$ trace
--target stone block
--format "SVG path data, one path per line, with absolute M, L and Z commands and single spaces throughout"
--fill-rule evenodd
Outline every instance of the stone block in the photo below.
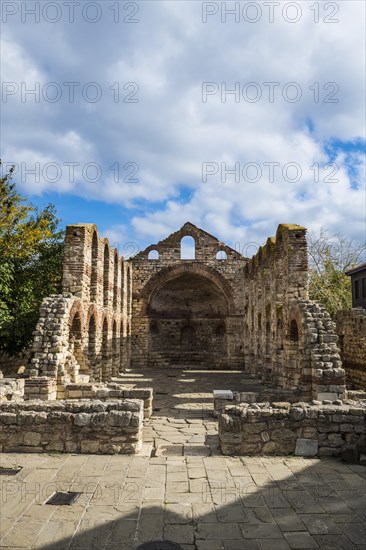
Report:
M 99 441 L 91 440 L 82 440 L 80 444 L 80 452 L 83 453 L 97 453 L 99 449 Z
M 91 415 L 86 413 L 78 413 L 77 415 L 76 413 L 74 420 L 74 424 L 78 426 L 83 427 L 90 425 L 91 417 Z
M 317 395 L 317 400 L 321 401 L 328 400 L 332 402 L 333 401 L 338 399 L 338 395 L 337 393 L 325 392 L 319 392 Z
M 234 396 L 233 391 L 229 390 L 213 390 L 213 396 L 214 400 L 217 399 L 229 400 L 233 400 L 234 398 Z
M 42 436 L 40 433 L 34 432 L 26 432 L 24 436 L 24 445 L 31 446 L 39 446 L 41 442 Z
M 298 438 L 296 442 L 295 453 L 295 455 L 300 456 L 310 457 L 311 456 L 316 456 L 318 453 L 318 441 L 314 439 L 300 438 Z

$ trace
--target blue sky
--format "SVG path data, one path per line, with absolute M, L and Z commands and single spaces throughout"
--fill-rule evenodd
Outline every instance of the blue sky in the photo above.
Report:
M 64 223 L 92 222 L 125 252 L 156 242 L 189 221 L 216 235 L 231 246 L 265 242 L 267 236 L 274 234 L 279 223 L 299 223 L 317 232 L 322 226 L 361 242 L 365 241 L 365 144 L 364 1 L 279 3 L 271 15 L 263 2 L 236 2 L 162 1 L 118 2 L 107 0 L 75 3 L 73 15 L 65 1 L 39 2 L 39 14 L 29 13 L 35 2 L 2 2 L 2 120 L 1 157 L 5 163 L 17 163 L 18 171 L 14 178 L 23 193 L 40 207 L 52 201 Z M 234 14 L 225 13 L 225 9 L 238 9 Z

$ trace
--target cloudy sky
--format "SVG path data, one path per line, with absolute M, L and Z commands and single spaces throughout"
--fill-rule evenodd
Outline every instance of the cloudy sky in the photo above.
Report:
M 242 2 L 158 1 L 121 2 L 113 0 L 94 2 L 80 1 L 2 2 L 2 128 L 1 155 L 4 162 L 17 164 L 15 179 L 24 194 L 41 207 L 52 201 L 64 223 L 93 222 L 127 255 L 163 238 L 189 220 L 248 254 L 248 243 L 263 243 L 267 236 L 274 234 L 279 223 L 298 223 L 315 230 L 325 227 L 365 242 L 365 104 L 364 42 L 365 3 L 361 1 Z

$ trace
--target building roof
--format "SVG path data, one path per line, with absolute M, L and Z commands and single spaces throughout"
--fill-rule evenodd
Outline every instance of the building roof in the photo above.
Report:
M 352 269 L 345 272 L 346 275 L 352 275 L 364 270 L 366 271 L 366 263 L 359 265 Z

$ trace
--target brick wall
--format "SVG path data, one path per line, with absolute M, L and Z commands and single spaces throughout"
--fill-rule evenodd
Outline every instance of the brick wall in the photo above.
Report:
M 341 355 L 344 368 L 346 372 L 347 381 L 349 385 L 357 389 L 362 389 L 366 390 L 366 309 L 358 308 L 347 311 L 343 311 L 339 313 L 336 319 L 337 326 L 337 330 L 340 340 Z

